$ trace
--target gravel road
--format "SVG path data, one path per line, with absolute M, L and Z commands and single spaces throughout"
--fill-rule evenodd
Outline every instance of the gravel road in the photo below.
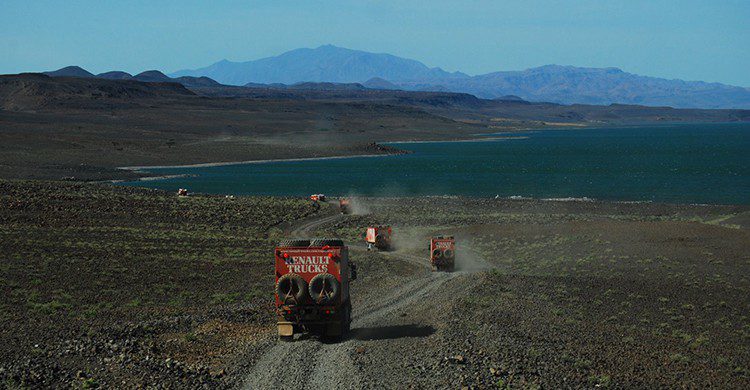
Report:
M 313 337 L 299 339 L 293 342 L 279 342 L 264 353 L 249 374 L 244 389 L 289 388 L 341 388 L 354 389 L 375 387 L 378 379 L 370 375 L 369 367 L 356 364 L 352 357 L 364 348 L 363 343 L 372 343 L 374 339 L 381 339 L 385 342 L 400 337 L 396 334 L 402 331 L 402 312 L 430 313 L 431 296 L 450 280 L 467 275 L 467 272 L 444 273 L 431 271 L 428 258 L 396 251 L 381 253 L 393 260 L 407 262 L 420 270 L 395 288 L 382 289 L 367 289 L 363 295 L 355 298 L 355 305 L 353 309 L 352 332 L 346 340 L 338 343 L 325 343 Z M 290 232 L 291 237 L 312 237 L 317 229 L 324 225 L 335 221 L 343 216 L 335 214 L 321 216 L 304 221 Z M 429 328 L 429 318 L 411 317 L 410 329 Z M 359 243 L 348 243 L 356 261 L 358 254 L 364 254 L 364 246 Z

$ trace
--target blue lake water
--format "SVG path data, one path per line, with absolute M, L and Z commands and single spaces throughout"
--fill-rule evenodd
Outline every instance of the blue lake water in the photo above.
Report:
M 725 124 L 692 124 L 564 130 L 541 130 L 512 135 L 526 138 L 467 142 L 393 143 L 394 147 L 410 150 L 413 154 L 378 157 L 360 157 L 324 160 L 259 163 L 216 167 L 151 169 L 160 175 L 191 174 L 196 176 L 144 182 L 132 182 L 123 184 L 171 190 L 183 187 L 195 192 L 227 194 L 282 195 L 305 196 L 311 194 L 385 196 L 450 195 L 549 198 L 587 197 L 592 199 L 683 203 L 750 204 L 750 123 L 729 123 Z

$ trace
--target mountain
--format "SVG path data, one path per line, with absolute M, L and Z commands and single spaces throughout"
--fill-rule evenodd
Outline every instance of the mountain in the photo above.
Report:
M 145 71 L 134 76 L 133 78 L 139 81 L 146 82 L 170 82 L 174 81 L 163 73 L 157 70 L 148 70 L 150 71 Z
M 617 68 L 585 68 L 569 66 L 548 65 L 521 71 L 502 71 L 473 76 L 458 72 L 450 73 L 438 68 L 430 68 L 420 62 L 391 55 L 371 53 L 327 45 L 312 49 L 296 49 L 277 56 L 246 62 L 232 62 L 224 60 L 204 68 L 178 71 L 170 76 L 206 76 L 225 84 L 235 85 L 279 83 L 290 84 L 306 82 L 360 83 L 369 89 L 400 89 L 418 91 L 447 91 L 473 94 L 479 97 L 491 99 L 514 95 L 526 100 L 570 104 L 631 104 L 685 108 L 750 108 L 750 89 L 716 83 L 663 79 L 627 73 Z
M 206 77 L 198 77 L 184 76 L 172 79 L 171 78 L 171 82 L 177 82 L 187 87 L 210 87 L 221 86 L 221 84 L 210 78 Z
M 42 73 L 52 77 L 72 77 L 87 78 L 91 78 L 95 77 L 93 74 L 80 67 L 76 66 L 69 66 L 62 68 L 55 71 L 44 72 Z
M 118 71 L 112 71 L 108 72 L 102 73 L 96 75 L 97 78 L 100 78 L 114 80 L 128 80 L 133 78 L 134 77 L 130 74 L 126 72 Z
M 654 106 L 668 106 L 682 108 L 750 108 L 750 89 L 721 84 L 696 81 L 671 80 L 644 76 L 628 73 L 616 68 L 583 68 L 570 66 L 549 65 L 522 71 L 504 71 L 475 76 L 458 82 L 454 80 L 445 80 L 441 83 L 450 90 L 470 93 L 480 97 L 493 99 L 505 95 L 515 95 L 531 101 L 546 101 L 567 104 L 589 104 L 606 105 L 615 103 Z
M 223 60 L 204 68 L 193 70 L 182 70 L 169 75 L 173 77 L 190 76 L 207 76 L 223 84 L 236 85 L 244 85 L 248 83 L 277 83 L 290 84 L 305 82 L 361 83 L 374 77 L 380 77 L 392 82 L 396 81 L 422 79 L 440 79 L 463 78 L 468 76 L 461 73 L 450 73 L 438 68 L 429 68 L 420 62 L 387 54 L 372 53 L 326 45 L 314 49 L 304 48 L 293 50 L 280 55 L 247 62 L 234 62 Z

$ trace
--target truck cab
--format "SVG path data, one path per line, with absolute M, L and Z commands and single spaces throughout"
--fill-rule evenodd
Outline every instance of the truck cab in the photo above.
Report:
M 275 264 L 275 302 L 277 314 L 278 333 L 281 340 L 289 341 L 294 339 L 295 334 L 309 333 L 318 335 L 326 339 L 340 340 L 349 332 L 351 319 L 351 304 L 349 294 L 349 283 L 356 278 L 356 267 L 350 260 L 347 246 L 339 239 L 319 239 L 305 240 L 296 239 L 280 241 L 274 250 Z
M 455 266 L 455 240 L 453 236 L 436 236 L 431 238 L 429 247 L 430 253 L 430 261 L 433 271 L 446 271 L 450 272 L 454 270 Z

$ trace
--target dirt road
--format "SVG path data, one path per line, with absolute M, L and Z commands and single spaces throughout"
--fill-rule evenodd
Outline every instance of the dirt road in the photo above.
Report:
M 397 251 L 380 254 L 396 261 L 405 262 L 419 270 L 396 287 L 364 290 L 361 296 L 354 297 L 352 332 L 345 341 L 331 344 L 324 343 L 316 338 L 308 338 L 286 343 L 279 342 L 264 354 L 253 368 L 243 388 L 250 389 L 285 388 L 348 388 L 355 389 L 375 386 L 378 381 L 370 367 L 358 365 L 352 357 L 372 342 L 385 342 L 395 339 L 402 339 L 405 331 L 414 330 L 413 337 L 420 337 L 419 329 L 432 329 L 432 324 L 429 317 L 419 316 L 409 318 L 410 325 L 402 325 L 404 312 L 430 313 L 431 295 L 445 285 L 447 281 L 462 277 L 469 281 L 466 272 L 445 273 L 431 271 L 428 259 Z M 337 214 L 308 219 L 291 230 L 290 235 L 294 237 L 312 237 L 317 228 L 344 217 Z M 355 260 L 366 253 L 361 243 L 348 243 L 353 253 Z

